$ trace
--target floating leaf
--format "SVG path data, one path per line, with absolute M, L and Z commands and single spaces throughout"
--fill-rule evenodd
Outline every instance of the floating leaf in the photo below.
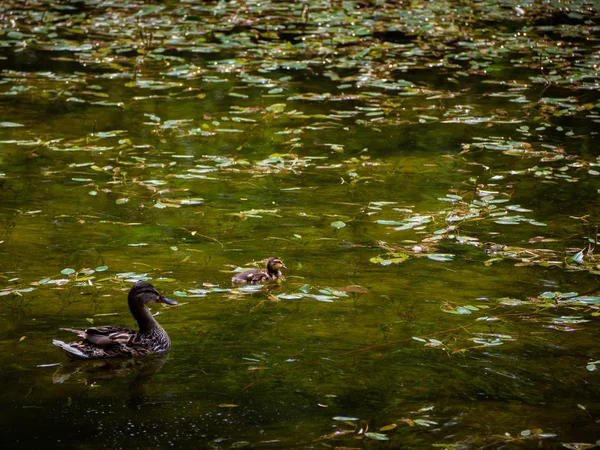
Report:
M 332 222 L 330 225 L 335 228 L 340 229 L 344 227 L 346 227 L 346 223 L 345 223 L 342 221 L 334 221 L 336 222 Z
M 575 297 L 570 299 L 571 301 L 588 305 L 595 305 L 600 303 L 600 297 L 596 296 L 581 296 L 579 297 Z
M 29 288 L 17 289 L 14 290 L 14 292 L 19 293 L 23 293 L 30 292 L 36 289 L 32 287 Z
M 331 295 L 337 297 L 348 297 L 348 296 L 344 291 L 335 289 L 328 287 L 327 288 L 319 289 L 320 294 Z
M 421 419 L 416 419 L 415 418 L 414 423 L 422 426 L 428 427 L 432 425 L 437 425 L 437 423 L 433 421 L 429 420 Z
M 349 285 L 341 289 L 342 291 L 348 293 L 356 293 L 363 294 L 368 293 L 370 292 L 368 288 L 358 285 Z
M 580 251 L 570 258 L 570 261 L 578 264 L 582 264 L 583 263 L 584 253 L 585 249 Z
M 428 338 L 427 346 L 434 347 L 443 346 L 443 342 L 433 338 Z
M 307 284 L 305 284 L 298 289 L 298 290 L 304 293 L 309 293 L 311 289 L 311 286 Z
M 431 260 L 443 262 L 452 261 L 454 256 L 455 255 L 449 254 L 427 254 L 427 258 L 431 259 Z
M 360 420 L 359 418 L 350 416 L 337 416 L 333 417 L 333 420 L 338 421 L 356 421 Z
M 560 316 L 562 317 L 552 319 L 552 322 L 556 324 L 576 324 L 589 322 L 589 320 L 581 318 L 582 317 L 576 316 Z
M 302 299 L 304 296 L 304 294 L 281 294 L 277 295 L 277 298 L 281 300 L 295 300 Z
M 306 295 L 316 299 L 316 300 L 324 302 L 332 302 L 337 298 L 333 296 L 322 295 L 304 294 Z
M 461 306 L 455 308 L 450 305 L 446 303 L 441 306 L 442 311 L 447 313 L 465 315 L 472 314 L 472 312 L 469 308 Z
M 389 437 L 384 434 L 380 433 L 372 432 L 365 432 L 364 435 L 369 438 L 372 439 L 380 441 L 388 441 L 389 439 Z
M 384 225 L 392 225 L 394 226 L 403 225 L 403 222 L 401 222 L 390 220 L 377 220 L 376 223 Z
M 375 257 L 370 258 L 370 262 L 375 264 L 379 264 L 383 266 L 387 266 L 388 265 L 401 263 L 405 261 L 409 258 L 409 254 L 399 253 L 387 253 L 387 254 Z

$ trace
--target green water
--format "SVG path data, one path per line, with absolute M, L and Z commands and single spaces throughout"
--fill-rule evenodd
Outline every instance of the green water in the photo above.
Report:
M 353 2 L 265 2 L 171 3 L 165 6 L 87 2 L 58 6 L 9 2 L 2 7 L 0 110 L 0 301 L 1 442 L 9 448 L 432 448 L 552 448 L 600 440 L 600 407 L 597 274 L 600 267 L 593 252 L 600 212 L 598 145 L 598 13 L 575 1 L 571 8 L 583 17 L 531 9 L 525 18 L 501 16 L 503 5 L 414 2 L 410 8 L 378 1 L 368 6 Z M 174 345 L 166 357 L 104 362 L 72 362 L 50 341 L 71 338 L 58 328 L 116 324 L 135 327 L 124 300 L 133 282 L 142 277 L 181 305 L 157 312 Z M 258 291 L 234 290 L 229 282 L 238 267 L 261 267 L 269 256 L 280 256 L 288 267 L 281 285 Z M 473 22 L 472 7 L 489 21 Z

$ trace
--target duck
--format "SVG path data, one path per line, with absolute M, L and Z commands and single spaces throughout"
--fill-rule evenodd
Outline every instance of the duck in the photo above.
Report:
M 83 359 L 103 359 L 123 357 L 134 357 L 164 353 L 170 349 L 171 342 L 167 333 L 154 318 L 147 305 L 151 303 L 164 303 L 168 305 L 178 305 L 175 301 L 168 298 L 159 293 L 152 284 L 144 281 L 137 281 L 130 290 L 128 296 L 128 304 L 131 313 L 138 323 L 139 331 L 120 326 L 103 326 L 78 330 L 67 328 L 61 328 L 60 330 L 75 333 L 81 340 L 69 343 L 54 339 L 52 343 L 66 352 L 69 357 Z
M 251 269 L 235 275 L 232 279 L 232 284 L 255 284 L 273 281 L 284 278 L 281 269 L 288 269 L 279 257 L 271 257 L 267 260 L 266 269 Z

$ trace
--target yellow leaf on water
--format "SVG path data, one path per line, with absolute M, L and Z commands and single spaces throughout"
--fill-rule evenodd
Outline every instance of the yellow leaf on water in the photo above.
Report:
M 82 281 L 86 281 L 91 280 L 97 278 L 94 276 L 89 276 L 85 277 L 80 277 L 82 278 L 77 277 L 76 280 L 77 281 L 81 282 Z
M 382 427 L 378 430 L 381 431 L 387 431 L 395 429 L 397 426 L 397 424 L 393 423 L 392 424 L 385 426 Z
M 415 422 L 411 419 L 407 418 L 402 418 L 401 421 L 408 424 L 410 427 L 414 427 L 415 426 Z
M 217 406 L 221 407 L 230 408 L 234 407 L 238 407 L 238 405 L 236 404 L 220 404 Z
M 26 340 L 26 336 L 22 336 L 19 340 L 19 342 L 22 342 L 25 338 Z

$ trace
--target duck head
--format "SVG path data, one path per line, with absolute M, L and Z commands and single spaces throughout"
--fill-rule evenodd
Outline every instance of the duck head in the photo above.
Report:
M 128 295 L 128 300 L 129 304 L 138 304 L 147 305 L 151 303 L 164 303 L 170 305 L 177 305 L 177 302 L 164 296 L 158 292 L 152 284 L 144 281 L 137 281 L 131 289 Z
M 287 268 L 283 262 L 279 257 L 270 257 L 267 262 L 267 270 L 272 273 L 276 273 L 280 271 L 282 269 L 287 269 Z

